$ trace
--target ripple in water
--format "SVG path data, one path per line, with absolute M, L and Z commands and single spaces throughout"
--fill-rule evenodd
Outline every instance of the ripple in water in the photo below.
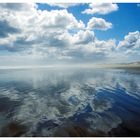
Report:
M 140 73 L 133 73 L 122 70 L 86 69 L 71 69 L 67 70 L 55 69 L 43 69 L 29 70 L 23 69 L 25 70 L 0 70 L 0 135 L 3 136 L 140 136 L 140 119 L 139 121 L 140 113 Z

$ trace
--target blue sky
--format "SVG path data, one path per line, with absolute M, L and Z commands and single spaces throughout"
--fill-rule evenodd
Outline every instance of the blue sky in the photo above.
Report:
M 140 7 L 137 6 L 137 3 L 119 3 L 118 6 L 119 6 L 119 10 L 117 12 L 113 12 L 109 14 L 105 15 L 99 15 L 97 14 L 94 16 L 98 17 L 103 18 L 112 23 L 113 23 L 113 28 L 104 33 L 100 31 L 95 31 L 97 37 L 101 39 L 105 39 L 106 40 L 112 37 L 117 39 L 118 40 L 122 40 L 125 35 L 129 32 L 132 32 L 140 29 Z M 86 25 L 89 20 L 89 19 L 93 17 L 93 15 L 83 15 L 82 12 L 84 9 L 88 8 L 88 4 L 81 4 L 76 6 L 70 7 L 67 10 L 75 16 L 78 20 L 82 20 Z M 49 6 L 48 4 L 38 4 L 38 8 L 42 10 L 49 10 L 64 9 L 59 7 L 54 6 L 56 7 Z M 127 23 L 127 27 L 126 25 Z
M 98 4 L 94 3 L 84 3 L 78 4 L 74 3 L 70 3 L 62 4 L 64 3 L 44 4 L 45 3 L 38 4 L 33 3 L 27 4 L 28 3 L 19 4 L 9 3 L 0 4 L 0 26 L 1 30 L 0 37 L 0 65 L 36 65 L 59 64 L 65 64 L 78 63 L 82 64 L 89 63 L 117 63 L 139 61 L 140 59 L 140 8 L 139 4 L 135 3 L 105 3 L 107 4 L 102 3 Z

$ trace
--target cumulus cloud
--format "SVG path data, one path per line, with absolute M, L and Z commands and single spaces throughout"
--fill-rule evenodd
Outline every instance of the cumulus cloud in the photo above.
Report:
M 92 17 L 89 21 L 87 25 L 87 28 L 90 29 L 104 30 L 104 31 L 108 29 L 112 28 L 112 23 L 108 22 L 101 18 Z
M 100 14 L 104 15 L 110 13 L 114 11 L 117 11 L 118 9 L 118 8 L 117 4 L 107 3 L 91 3 L 90 5 L 89 3 L 89 8 L 87 9 L 82 12 L 84 14 Z
M 0 38 L 4 38 L 8 36 L 9 34 L 13 34 L 21 32 L 20 31 L 20 30 L 14 27 L 13 27 L 10 25 L 9 24 L 6 20 L 2 20 L 4 21 L 0 21 Z
M 74 44 L 87 44 L 93 42 L 95 37 L 94 36 L 94 32 L 89 30 L 83 31 L 84 30 L 80 30 L 78 33 L 73 36 L 74 40 Z
M 0 61 L 0 65 L 4 59 L 7 62 L 12 59 L 13 63 L 13 64 L 23 62 L 21 59 L 28 60 L 34 64 L 33 60 L 39 63 L 44 64 L 49 63 L 68 62 L 86 62 L 88 61 L 93 62 L 100 61 L 104 61 L 114 54 L 116 50 L 119 52 L 124 48 L 126 54 L 130 54 L 133 47 L 133 55 L 139 47 L 139 31 L 134 32 L 129 34 L 125 36 L 123 41 L 121 41 L 117 45 L 115 39 L 99 40 L 93 30 L 100 30 L 105 31 L 113 27 L 112 23 L 101 18 L 93 17 L 89 20 L 87 24 L 80 20 L 79 20 L 71 13 L 67 9 L 47 10 L 42 10 L 38 9 L 38 5 L 31 3 L 22 4 L 12 3 L 0 4 L 0 30 L 1 28 L 0 36 L 0 50 L 9 52 L 3 57 L 2 55 Z M 105 3 L 105 9 L 108 8 Z M 108 4 L 115 6 L 117 4 Z
M 88 30 L 82 21 L 76 19 L 76 17 L 71 13 L 70 13 L 65 9 L 57 10 L 53 10 L 49 11 L 45 10 L 42 11 L 38 9 L 36 4 L 31 4 L 27 5 L 21 4 L 20 9 L 16 8 L 18 4 L 2 4 L 0 10 L 1 11 L 0 18 L 2 21 L 6 20 L 8 24 L 11 27 L 15 28 L 21 31 L 11 35 L 7 35 L 4 39 L 0 37 L 0 43 L 2 50 L 7 50 L 11 52 L 17 52 L 21 53 L 26 56 L 25 60 L 29 58 L 29 55 L 33 56 L 33 58 L 37 61 L 35 58 L 43 58 L 51 62 L 61 60 L 68 61 L 76 59 L 82 61 L 85 59 L 84 61 L 88 60 L 92 61 L 94 58 L 94 61 L 101 59 L 102 61 L 106 56 L 106 49 L 98 46 L 99 40 L 96 39 L 94 32 L 90 30 L 91 26 L 91 19 L 88 25 Z M 100 24 L 106 24 L 104 25 L 100 25 L 96 23 L 96 28 L 106 30 L 110 25 L 109 23 L 102 19 L 101 22 L 104 22 Z M 105 26 L 104 28 L 99 26 Z M 104 50 L 104 52 L 101 51 Z M 107 42 L 110 45 L 111 45 Z
M 116 47 L 116 40 L 114 39 L 110 39 L 105 41 L 103 40 L 96 40 L 95 44 L 96 48 L 104 49 L 101 51 L 109 51 L 107 52 L 113 51 Z
M 13 11 L 23 11 L 30 10 L 32 8 L 37 8 L 37 5 L 34 3 L 1 3 L 0 6 L 0 8 L 4 8 L 5 10 L 8 9 L 12 10 Z
M 1 42 L 0 45 L 4 47 L 10 51 L 22 50 L 30 48 L 35 46 L 46 47 L 61 47 L 68 46 L 69 44 L 69 40 L 71 36 L 68 31 L 69 30 L 80 29 L 84 28 L 84 24 L 82 21 L 78 21 L 73 15 L 66 10 L 54 10 L 50 11 L 44 10 L 46 11 L 37 10 L 37 6 L 32 4 L 30 4 L 27 6 L 21 3 L 21 7 L 17 4 L 2 4 L 0 9 L 1 12 L 0 17 L 1 20 L 4 21 L 6 20 L 5 28 L 3 28 L 2 22 L 0 27 L 4 29 L 2 30 L 4 31 L 0 34 L 6 37 L 4 41 L 0 38 Z M 20 33 L 15 35 L 16 36 L 8 36 L 8 34 L 12 32 L 14 33 L 19 30 L 21 30 L 21 32 Z M 21 8 L 17 9 L 15 8 L 18 6 Z M 8 29 L 8 32 L 5 31 Z
M 118 61 L 122 61 L 123 58 L 124 62 L 127 61 L 137 61 L 140 56 L 140 52 L 139 54 L 140 48 L 140 32 L 138 31 L 134 31 L 136 32 L 130 32 L 126 35 L 124 36 L 124 40 L 120 41 L 119 42 L 114 49 L 114 52 L 110 55 L 118 56 Z
M 79 3 L 47 3 L 51 6 L 56 6 L 62 8 L 68 8 L 74 6 L 79 5 Z
M 113 51 L 116 46 L 116 41 L 112 39 L 106 40 L 107 41 L 103 40 L 98 40 L 94 35 L 94 39 L 90 40 L 92 41 L 87 44 L 82 43 L 84 42 L 77 42 L 76 46 L 74 46 L 74 47 L 70 49 L 65 51 L 66 55 L 71 57 L 71 60 L 74 60 L 74 62 L 100 62 L 104 61 L 109 60 L 110 55 Z M 93 39 L 93 36 L 92 37 Z
M 123 41 L 120 41 L 118 45 L 118 49 L 126 50 L 127 49 L 132 49 L 140 47 L 139 43 L 140 45 L 140 32 L 138 31 L 134 31 L 136 32 L 129 32 L 128 35 L 125 36 Z
M 83 28 L 84 26 L 83 22 L 81 21 L 77 21 L 75 17 L 70 13 L 69 14 L 67 10 L 53 10 L 49 12 L 47 11 L 45 11 L 41 12 L 39 16 L 41 16 L 40 18 L 42 26 L 45 28 L 58 28 L 63 29 L 61 28 L 66 29 L 79 28 Z

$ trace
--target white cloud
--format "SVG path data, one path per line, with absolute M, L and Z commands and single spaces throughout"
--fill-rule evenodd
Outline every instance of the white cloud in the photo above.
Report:
M 138 31 L 134 31 L 136 32 L 129 32 L 128 35 L 125 36 L 123 41 L 120 41 L 117 48 L 122 50 L 133 49 L 140 48 L 140 44 L 139 46 L 140 42 L 140 32 Z
M 77 21 L 75 17 L 70 13 L 69 14 L 67 10 L 51 10 L 53 11 L 48 12 L 50 11 L 42 11 L 41 10 L 40 15 L 38 15 L 40 19 L 40 24 L 45 28 L 58 28 L 63 29 L 61 28 L 66 29 L 79 28 L 83 28 L 84 26 L 83 22 L 81 21 Z
M 4 52 L 6 54 L 0 57 L 0 65 L 4 64 L 20 64 L 20 63 L 29 65 L 29 63 L 36 64 L 47 64 L 63 62 L 74 62 L 78 61 L 83 62 L 88 62 L 104 61 L 109 58 L 114 56 L 110 54 L 116 54 L 116 49 L 119 53 L 124 54 L 124 52 L 120 52 L 124 47 L 125 53 L 130 54 L 131 51 L 126 51 L 126 47 L 128 49 L 133 48 L 133 56 L 134 54 L 139 47 L 140 42 L 139 35 L 139 31 L 134 32 L 129 34 L 125 36 L 124 40 L 119 42 L 119 45 L 116 45 L 115 39 L 99 40 L 96 36 L 93 30 L 97 29 L 100 30 L 106 30 L 112 27 L 111 23 L 101 18 L 91 18 L 87 24 L 87 28 L 82 21 L 76 19 L 76 18 L 73 14 L 68 12 L 67 9 L 55 10 L 50 11 L 37 9 L 37 5 L 35 4 L 26 3 L 21 5 L 15 4 L 0 4 L 0 26 L 1 30 L 0 35 L 0 53 Z
M 93 42 L 95 37 L 94 36 L 94 32 L 89 30 L 84 30 L 86 31 L 80 30 L 78 33 L 73 36 L 74 45 L 75 44 L 87 44 Z
M 71 36 L 68 31 L 69 30 L 81 29 L 85 26 L 83 22 L 82 21 L 78 21 L 73 15 L 66 10 L 54 10 L 50 11 L 44 10 L 46 11 L 37 10 L 37 6 L 30 4 L 27 7 L 26 4 L 22 8 L 23 3 L 21 6 L 21 9 L 15 10 L 13 9 L 21 5 L 15 4 L 2 4 L 0 9 L 1 14 L 0 15 L 0 19 L 1 23 L 8 23 L 6 24 L 0 24 L 5 26 L 5 28 L 2 25 L 2 31 L 0 36 L 4 36 L 6 38 L 0 38 L 1 41 L 0 44 L 1 45 L 10 51 L 17 51 L 31 49 L 29 48 L 37 46 L 44 47 L 59 47 L 68 46 L 69 44 L 69 39 Z M 19 30 L 22 32 L 14 34 L 13 33 L 14 31 L 14 33 Z M 7 35 L 4 29 L 8 29 Z
M 112 28 L 112 23 L 108 22 L 101 18 L 92 17 L 89 21 L 87 25 L 87 28 L 90 29 L 104 30 L 104 31 L 108 29 Z
M 8 27 L 13 27 L 15 29 L 20 30 L 20 33 L 7 32 L 6 36 L 0 39 L 1 50 L 7 50 L 13 54 L 16 52 L 22 56 L 11 56 L 11 60 L 15 63 L 19 63 L 24 61 L 22 59 L 26 60 L 30 59 L 30 61 L 34 64 L 35 62 L 42 61 L 43 64 L 46 59 L 49 63 L 53 62 L 58 62 L 59 60 L 64 61 L 70 61 L 76 59 L 81 61 L 85 59 L 84 61 L 88 60 L 92 60 L 94 57 L 94 61 L 99 60 L 101 56 L 106 57 L 107 52 L 101 52 L 106 50 L 105 46 L 104 48 L 100 45 L 102 47 L 96 47 L 99 42 L 96 38 L 93 31 L 90 30 L 92 25 L 91 24 L 92 18 L 88 24 L 89 29 L 85 29 L 85 26 L 83 22 L 79 20 L 79 22 L 73 14 L 68 12 L 66 9 L 60 10 L 53 10 L 49 11 L 45 10 L 42 11 L 37 9 L 37 5 L 33 4 L 22 4 L 18 10 L 18 4 L 4 4 L 0 6 L 0 21 L 6 21 Z M 95 23 L 93 28 L 105 30 L 111 26 L 111 24 L 102 19 L 98 19 L 100 23 Z M 8 62 L 8 56 L 5 56 L 5 60 Z M 110 45 L 107 40 L 108 45 L 109 47 Z M 106 44 L 105 41 L 102 44 Z M 17 59 L 16 61 L 15 57 L 19 59 Z
M 139 31 L 134 31 L 136 32 L 129 32 L 125 37 L 124 35 L 124 40 L 120 41 L 116 47 L 114 53 L 112 53 L 112 57 L 114 55 L 119 57 L 117 58 L 125 61 L 138 61 L 138 58 L 140 58 L 140 33 Z
M 105 53 L 105 51 L 109 52 L 114 50 L 116 47 L 116 40 L 114 39 L 110 39 L 105 41 L 103 40 L 96 40 L 95 44 L 96 48 L 100 48 L 100 50 L 104 51 Z
M 117 4 L 107 3 L 92 3 L 90 4 L 89 5 L 89 9 L 84 10 L 82 13 L 87 14 L 100 14 L 104 15 L 110 13 L 114 11 L 117 11 L 118 9 L 118 8 Z
M 62 8 L 67 8 L 81 4 L 79 3 L 47 3 L 51 6 L 56 6 Z
M 6 10 L 19 11 L 28 11 L 32 9 L 37 8 L 37 5 L 34 3 L 1 3 L 0 6 L 0 8 L 4 8 Z

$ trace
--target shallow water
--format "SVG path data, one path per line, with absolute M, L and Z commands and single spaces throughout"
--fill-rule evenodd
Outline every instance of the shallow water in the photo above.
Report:
M 3 136 L 140 136 L 140 74 L 139 72 L 115 69 L 90 69 L 86 68 L 78 69 L 71 68 L 63 70 L 60 68 L 45 68 L 43 69 L 26 69 L 0 70 L 0 135 Z

